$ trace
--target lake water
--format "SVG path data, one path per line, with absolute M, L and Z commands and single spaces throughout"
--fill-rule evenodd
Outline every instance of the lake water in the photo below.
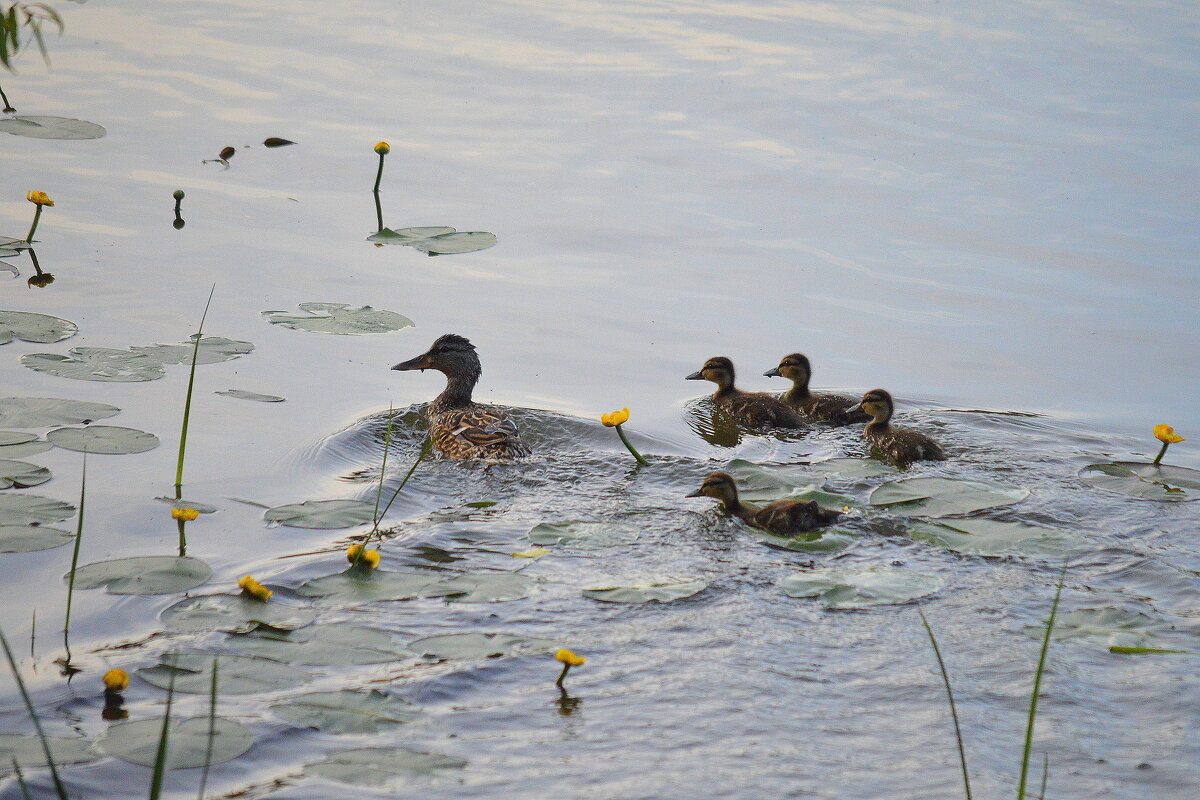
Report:
M 220 710 L 255 736 L 247 754 L 212 768 L 209 797 L 471 796 L 918 798 L 962 796 L 943 688 L 914 603 L 842 612 L 784 594 L 778 581 L 806 567 L 895 567 L 936 577 L 945 587 L 918 603 L 938 633 L 955 686 L 977 797 L 1014 793 L 1038 640 L 1028 630 L 1047 616 L 1062 557 L 981 558 L 912 539 L 894 514 L 864 510 L 853 547 L 836 554 L 773 550 L 687 492 L 733 460 L 793 464 L 866 453 L 857 429 L 822 429 L 804 437 L 745 436 L 732 447 L 705 441 L 701 386 L 682 379 L 716 353 L 733 358 L 745 388 L 783 390 L 783 381 L 758 377 L 789 351 L 807 352 L 819 387 L 891 389 L 904 422 L 943 440 L 952 459 L 910 473 L 992 481 L 1029 490 L 1027 499 L 977 516 L 1062 530 L 1074 537 L 1061 609 L 1075 634 L 1052 645 L 1034 747 L 1035 789 L 1048 753 L 1050 798 L 1191 797 L 1200 785 L 1195 655 L 1113 655 L 1110 643 L 1200 651 L 1200 513 L 1195 504 L 1140 501 L 1084 485 L 1077 473 L 1089 464 L 1154 456 L 1153 425 L 1165 421 L 1193 440 L 1172 446 L 1169 463 L 1200 467 L 1196 288 L 1200 10 L 1187 3 L 640 3 L 134 2 L 61 6 L 67 34 L 50 42 L 51 72 L 27 53 L 1 84 L 20 113 L 84 118 L 108 128 L 101 140 L 59 142 L 0 135 L 0 235 L 23 236 L 31 218 L 25 191 L 43 189 L 58 203 L 42 215 L 37 256 L 57 282 L 40 291 L 0 272 L 0 307 L 72 319 L 81 332 L 61 343 L 0 346 L 1 396 L 72 397 L 121 407 L 109 423 L 157 433 L 163 445 L 142 455 L 91 457 L 81 563 L 175 551 L 177 532 L 158 496 L 171 493 L 187 367 L 148 383 L 75 382 L 22 368 L 21 354 L 186 341 L 217 284 L 204 332 L 255 343 L 253 354 L 198 368 L 183 493 L 220 509 L 188 525 L 189 553 L 212 565 L 213 580 L 190 594 L 222 593 L 249 572 L 299 608 L 299 584 L 343 569 L 342 547 L 369 525 L 334 532 L 266 526 L 260 508 L 311 499 L 375 499 L 388 406 L 406 410 L 441 391 L 441 375 L 389 371 L 447 331 L 471 337 L 484 363 L 477 399 L 523 409 L 517 420 L 538 451 L 532 461 L 490 467 L 436 460 L 421 465 L 388 514 L 383 568 L 443 575 L 517 572 L 536 581 L 529 597 L 498 602 L 315 602 L 319 623 L 386 630 L 401 645 L 431 635 L 483 630 L 540 637 L 588 656 L 559 696 L 549 655 L 437 660 L 412 652 L 374 664 L 302 666 L 308 684 L 221 698 Z M 161 612 L 181 597 L 76 592 L 70 646 L 80 672 L 68 684 L 57 668 L 71 547 L 0 556 L 0 619 L 49 733 L 101 737 L 100 674 L 114 665 L 133 673 L 172 651 L 233 653 L 224 633 L 162 635 Z M 307 692 L 374 688 L 411 701 L 420 715 L 374 735 L 324 733 L 287 722 L 275 708 Z M 436 774 L 348 787 L 305 767 L 343 749 L 402 746 L 467 762 Z M 417 326 L 382 336 L 331 336 L 269 326 L 259 313 L 305 302 L 365 304 L 410 316 Z M 386 224 L 495 232 L 494 249 L 437 257 L 363 241 L 373 231 L 377 140 L 391 143 L 381 194 Z M 573 520 L 610 521 L 637 541 L 519 560 L 534 526 Z M 63 770 L 72 797 L 144 798 L 151 770 L 107 757 Z M 667 578 L 703 580 L 703 592 L 668 604 L 607 604 L 580 596 L 586 587 Z M 22 491 L 77 503 L 81 456 L 58 448 L 28 459 L 53 470 L 52 482 Z M 384 481 L 394 490 L 418 452 L 421 431 L 402 415 Z M 161 719 L 165 692 L 136 676 L 125 696 L 130 719 Z M 652 463 L 639 471 L 597 415 L 628 405 L 630 434 Z M 0 680 L 0 733 L 32 731 L 14 684 Z M 826 487 L 862 502 L 885 477 L 830 476 Z M 169 772 L 168 795 L 194 798 L 200 770 Z M 286 397 L 285 403 L 253 403 L 213 394 L 231 387 Z M 207 695 L 177 695 L 174 714 L 207 714 Z M 183 230 L 171 227 L 174 189 L 185 189 Z M 45 770 L 29 770 L 35 797 L 53 796 Z M 225 145 L 239 148 L 228 169 L 210 162 Z M 21 797 L 15 780 L 0 777 L 0 799 Z M 264 137 L 294 139 L 294 147 L 262 148 Z

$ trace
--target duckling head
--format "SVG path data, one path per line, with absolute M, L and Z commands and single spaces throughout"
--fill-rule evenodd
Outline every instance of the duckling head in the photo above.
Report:
M 481 367 L 475 348 L 468 339 L 456 334 L 445 334 L 437 339 L 426 353 L 395 365 L 391 369 L 404 371 L 433 369 L 453 377 L 462 377 L 476 380 L 481 373 Z
M 686 380 L 708 380 L 713 382 L 723 389 L 733 386 L 735 374 L 731 360 L 725 357 L 713 357 L 708 359 L 700 370 L 687 376 Z
M 811 368 L 809 360 L 804 354 L 794 353 L 784 357 L 777 367 L 764 373 L 765 377 L 784 377 L 791 380 L 796 384 L 806 387 L 811 377 Z
M 727 473 L 718 471 L 710 474 L 705 478 L 700 488 L 686 496 L 691 497 L 709 497 L 720 500 L 727 509 L 738 505 L 738 491 L 734 479 Z
M 873 389 L 864 394 L 862 399 L 858 405 L 847 410 L 845 414 L 849 414 L 857 409 L 860 409 L 873 418 L 874 423 L 884 423 L 891 419 L 894 409 L 894 403 L 890 393 L 882 389 Z

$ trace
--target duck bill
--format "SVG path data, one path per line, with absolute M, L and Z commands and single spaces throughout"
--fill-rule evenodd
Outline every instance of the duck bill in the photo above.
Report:
M 424 354 L 395 365 L 390 369 L 400 371 L 423 370 L 431 368 L 428 358 L 428 354 Z
M 698 489 L 684 496 L 689 498 L 693 497 L 704 497 L 703 493 L 701 489 Z
M 846 409 L 843 413 L 848 415 L 853 413 L 857 411 L 863 411 L 863 413 L 867 413 L 862 408 L 861 402 Z
M 701 371 L 697 371 L 685 377 L 686 380 L 704 380 L 704 377 Z
M 781 373 L 778 367 L 777 367 L 763 373 L 764 377 L 781 377 Z

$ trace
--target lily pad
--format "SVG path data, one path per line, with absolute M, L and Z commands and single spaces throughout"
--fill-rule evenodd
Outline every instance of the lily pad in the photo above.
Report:
M 24 553 L 56 548 L 66 544 L 74 539 L 74 534 L 63 530 L 36 525 L 0 525 L 0 553 Z
M 869 504 L 888 507 L 889 511 L 911 516 L 936 518 L 951 515 L 969 514 L 975 511 L 1017 503 L 1029 495 L 1029 490 L 989 482 L 938 477 L 922 477 L 887 482 L 876 488 L 870 495 Z
M 78 140 L 98 139 L 106 135 L 106 130 L 98 124 L 78 119 L 53 116 L 14 116 L 0 119 L 0 132 L 37 139 Z
M 343 602 L 397 601 L 408 600 L 429 596 L 427 590 L 439 581 L 439 577 L 421 573 L 395 572 L 371 569 L 351 568 L 341 573 L 318 578 L 305 582 L 296 590 L 301 595 Z
M 51 474 L 49 469 L 28 462 L 5 459 L 0 459 L 0 489 L 15 488 L 25 488 L 42 484 L 50 480 Z
M 1047 558 L 1060 556 L 1087 545 L 1081 537 L 1067 532 L 1039 527 L 1023 523 L 981 519 L 956 519 L 938 523 L 918 522 L 910 526 L 909 533 L 914 539 L 940 545 L 958 553 L 988 557 L 1029 556 Z
M 219 391 L 213 392 L 216 394 L 243 400 L 272 403 L 285 401 L 284 397 L 274 395 L 264 394 L 238 389 L 230 389 L 223 391 Z
M 817 472 L 834 475 L 845 478 L 866 478 L 897 473 L 901 471 L 888 464 L 869 458 L 847 458 L 835 458 L 811 464 L 811 469 Z
M 426 226 L 395 229 L 385 228 L 367 237 L 367 241 L 383 244 L 390 244 L 411 245 L 413 242 L 444 234 L 453 233 L 457 230 L 452 227 L 442 226 Z
M 23 365 L 35 371 L 71 379 L 112 382 L 137 382 L 161 379 L 165 374 L 162 364 L 149 356 L 131 351 L 106 348 L 81 347 L 69 349 L 68 355 L 41 353 L 23 355 L 20 360 Z
M 475 603 L 511 601 L 528 597 L 535 589 L 537 582 L 533 579 L 514 573 L 481 573 L 460 575 L 438 583 L 430 593 L 435 596 L 444 596 L 450 602 Z
M 231 643 L 235 649 L 244 654 L 258 656 L 289 664 L 318 666 L 374 664 L 396 660 L 404 654 L 404 646 L 392 634 L 377 629 L 330 624 L 320 624 L 290 632 L 277 632 L 264 629 L 231 637 Z
M 299 308 L 309 315 L 296 315 L 281 311 L 265 311 L 261 314 L 271 323 L 294 329 L 320 333 L 354 335 L 394 332 L 415 325 L 410 319 L 394 312 L 375 309 L 369 306 L 351 307 L 347 304 L 310 302 L 299 304 Z
M 53 445 L 48 441 L 35 438 L 33 440 L 17 444 L 0 446 L 0 458 L 9 459 L 22 459 L 31 456 L 40 454 L 52 449 Z
M 409 245 L 413 248 L 427 253 L 431 255 L 460 254 L 478 251 L 492 247 L 497 243 L 497 237 L 491 232 L 452 232 L 413 242 Z
M 467 762 L 450 756 L 426 753 L 402 748 L 363 748 L 335 753 L 322 761 L 306 764 L 304 768 L 307 773 L 345 783 L 374 787 L 396 787 L 402 784 L 406 785 L 415 778 L 428 778 L 465 767 Z
M 268 509 L 263 515 L 267 521 L 290 527 L 310 529 L 338 529 L 351 527 L 373 521 L 375 505 L 364 501 L 350 500 L 326 500 L 322 501 L 305 501 L 301 503 L 278 506 Z
M 1130 608 L 1114 607 L 1094 607 L 1076 609 L 1057 615 L 1052 636 L 1056 640 L 1065 640 L 1089 638 L 1101 638 L 1106 646 L 1122 646 L 1126 647 L 1141 646 L 1159 634 L 1170 630 L 1171 626 L 1163 620 L 1148 613 Z M 1030 625 L 1025 628 L 1026 632 L 1035 636 L 1044 636 L 1045 625 Z
M 824 568 L 795 573 L 782 579 L 779 583 L 787 595 L 799 598 L 817 597 L 825 607 L 833 609 L 855 609 L 881 605 L 902 604 L 938 592 L 946 584 L 941 577 L 892 567 L 858 569 L 844 568 Z
M 271 706 L 272 710 L 280 717 L 296 725 L 314 728 L 326 733 L 339 734 L 374 734 L 393 727 L 413 721 L 420 717 L 420 711 L 406 700 L 373 690 L 366 692 L 350 690 L 311 693 L 291 698 Z
M 119 408 L 107 404 L 85 401 L 53 398 L 10 397 L 0 399 L 0 426 L 20 428 L 38 428 L 65 425 L 84 424 L 111 417 L 120 412 Z
M 1085 483 L 1106 490 L 1145 499 L 1168 501 L 1186 501 L 1200 498 L 1200 471 L 1164 464 L 1157 466 L 1147 462 L 1117 462 L 1091 465 L 1081 471 L 1080 476 Z
M 707 582 L 696 579 L 689 580 L 654 582 L 623 585 L 612 585 L 592 587 L 583 590 L 583 596 L 596 600 L 605 602 L 632 603 L 657 602 L 664 603 L 693 596 L 708 587 Z
M 158 496 L 155 499 L 168 504 L 173 508 L 181 509 L 190 508 L 201 514 L 209 514 L 217 512 L 219 509 L 214 506 L 185 498 L 175 498 L 167 496 Z
M 45 754 L 42 743 L 38 736 L 33 734 L 0 733 L 0 768 L 10 768 L 14 760 L 23 768 L 31 768 L 47 766 Z M 76 737 L 48 737 L 49 749 L 56 765 L 84 763 L 96 760 L 101 756 L 93 749 L 88 739 Z
M 309 682 L 309 673 L 296 667 L 260 658 L 232 655 L 219 655 L 208 653 L 169 653 L 162 656 L 158 665 L 137 670 L 137 676 L 153 685 L 166 690 L 173 676 L 175 692 L 209 695 L 211 690 L 211 675 L 214 659 L 218 664 L 218 694 L 245 695 L 282 690 Z
M 71 337 L 79 331 L 76 324 L 64 319 L 43 314 L 13 311 L 0 311 L 0 333 L 6 330 L 14 337 L 23 341 L 35 343 L 52 343 Z
M 738 484 L 740 499 L 751 502 L 769 502 L 781 499 L 814 500 L 823 507 L 836 510 L 849 506 L 857 506 L 859 502 L 848 496 L 825 491 L 819 482 L 824 478 L 812 474 L 809 465 L 776 465 L 764 466 L 737 458 L 726 467 L 726 471 L 733 476 Z
M 558 648 L 558 644 L 552 640 L 501 633 L 468 632 L 436 635 L 417 639 L 408 645 L 409 649 L 424 656 L 446 659 L 475 659 L 522 655 L 551 653 Z
M 262 625 L 278 630 L 292 630 L 309 625 L 314 621 L 315 615 L 309 609 L 291 606 L 275 601 L 265 603 L 241 594 L 197 595 L 184 599 L 162 611 L 161 618 L 166 628 L 172 632 L 221 631 L 236 633 L 249 632 Z
M 196 364 L 213 364 L 231 360 L 254 350 L 255 345 L 249 342 L 233 340 L 223 337 L 202 337 L 196 352 Z M 162 364 L 191 364 L 197 335 L 193 334 L 189 343 L 132 347 L 132 351 L 144 354 Z
M 628 545 L 638 540 L 641 532 L 640 526 L 636 527 L 631 523 L 616 521 L 580 521 L 576 520 L 558 523 L 543 523 L 534 527 L 528 534 L 530 540 L 533 544 L 545 546 L 561 546 L 567 549 L 582 550 L 601 549 Z
M 850 532 L 829 528 L 797 534 L 789 537 L 775 535 L 769 532 L 751 528 L 750 532 L 753 537 L 762 543 L 772 547 L 806 553 L 830 553 L 844 550 L 856 542 L 858 537 Z
M 166 594 L 187 591 L 206 582 L 211 576 L 212 570 L 205 562 L 192 557 L 156 556 L 143 556 L 92 563 L 77 568 L 75 575 L 75 589 L 92 589 L 105 587 L 110 594 L 123 595 L 139 595 Z
M 123 427 L 95 425 L 79 428 L 59 428 L 48 432 L 46 437 L 53 445 L 63 449 L 91 454 L 133 454 L 145 452 L 157 447 L 160 441 L 156 435 L 135 429 Z
M 220 717 L 197 716 L 183 719 L 172 719 L 169 724 L 168 746 L 165 769 L 180 769 L 200 767 L 207 763 L 218 764 L 230 761 L 244 754 L 254 742 L 254 736 L 248 728 L 232 720 Z M 107 754 L 127 762 L 152 768 L 156 762 L 158 748 L 163 729 L 162 719 L 145 719 L 117 723 L 109 726 L 97 743 Z M 219 675 L 219 681 L 225 677 L 223 673 Z M 212 733 L 210 754 L 210 727 Z
M 0 495 L 0 525 L 38 525 L 63 521 L 74 515 L 75 507 L 67 503 L 49 498 L 26 494 Z
M 0 431 L 0 447 L 4 447 L 9 446 L 27 443 L 35 440 L 38 438 L 36 434 L 14 431 Z

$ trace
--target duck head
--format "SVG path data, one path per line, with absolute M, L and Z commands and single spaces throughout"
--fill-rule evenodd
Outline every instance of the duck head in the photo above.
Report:
M 888 391 L 881 389 L 873 389 L 864 394 L 859 404 L 846 410 L 847 415 L 857 410 L 861 410 L 871 417 L 874 423 L 885 423 L 889 421 L 894 411 L 893 399 Z
M 477 379 L 481 372 L 480 364 L 475 348 L 468 339 L 456 334 L 445 334 L 437 339 L 425 353 L 395 365 L 391 369 L 403 371 L 434 369 L 448 376 Z
M 777 367 L 764 373 L 765 377 L 784 377 L 791 380 L 798 385 L 807 386 L 811 376 L 811 368 L 809 360 L 804 354 L 794 353 L 784 357 Z
M 708 475 L 698 489 L 686 496 L 691 497 L 710 497 L 721 501 L 726 508 L 731 508 L 738 505 L 738 491 L 734 479 L 727 473 L 718 471 Z
M 733 384 L 735 375 L 732 361 L 725 357 L 712 357 L 707 360 L 702 368 L 698 371 L 686 376 L 686 380 L 706 380 L 716 383 L 721 389 L 730 388 Z

